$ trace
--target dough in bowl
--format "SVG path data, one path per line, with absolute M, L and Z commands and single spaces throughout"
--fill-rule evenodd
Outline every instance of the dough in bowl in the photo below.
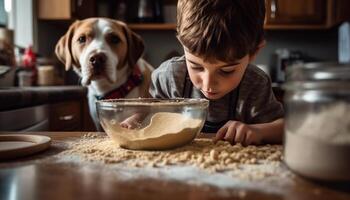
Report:
M 141 129 L 127 129 L 122 127 L 117 123 L 113 125 L 109 125 L 106 130 L 107 133 L 112 140 L 121 147 L 129 149 L 138 150 L 160 150 L 169 149 L 181 146 L 186 144 L 193 140 L 198 132 L 199 132 L 203 124 L 203 121 L 199 119 L 195 119 L 185 115 L 177 113 L 164 112 L 160 112 L 153 115 L 150 121 L 149 125 Z

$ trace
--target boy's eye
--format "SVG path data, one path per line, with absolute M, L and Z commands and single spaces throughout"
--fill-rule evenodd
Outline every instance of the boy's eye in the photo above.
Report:
M 234 72 L 236 70 L 220 70 L 221 73 L 226 74 L 230 74 Z
M 228 68 L 224 68 L 220 69 L 220 73 L 224 75 L 228 75 L 234 73 L 235 72 L 235 68 L 229 67 Z
M 203 70 L 203 67 L 197 66 L 191 66 L 191 68 L 192 70 L 201 71 Z

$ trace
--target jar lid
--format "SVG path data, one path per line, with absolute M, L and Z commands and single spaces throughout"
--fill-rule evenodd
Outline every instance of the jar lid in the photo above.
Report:
M 328 63 L 303 63 L 294 65 L 287 68 L 286 73 L 286 78 L 287 82 L 283 86 L 284 89 L 317 89 L 330 90 L 339 89 L 343 90 L 350 91 L 350 64 Z
M 319 62 L 321 63 L 302 63 L 291 66 L 286 70 L 286 79 L 288 82 L 297 81 L 316 81 L 314 82 L 323 81 L 350 81 L 350 64 L 329 63 L 325 63 Z

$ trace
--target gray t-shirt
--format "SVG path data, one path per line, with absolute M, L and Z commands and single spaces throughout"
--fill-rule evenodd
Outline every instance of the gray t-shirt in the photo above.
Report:
M 264 72 L 254 65 L 249 64 L 239 86 L 236 108 L 233 108 L 235 119 L 236 120 L 249 124 L 264 123 L 273 121 L 284 116 L 284 112 L 282 104 L 276 100 L 271 87 L 271 80 Z M 186 67 L 185 56 L 180 57 L 176 57 L 162 63 L 152 74 L 152 82 L 150 88 L 150 94 L 155 98 L 179 98 L 184 97 L 184 87 L 186 80 L 187 69 Z M 228 120 L 229 112 L 230 99 L 231 92 L 220 99 L 216 100 L 210 100 L 207 121 L 218 122 Z M 192 86 L 191 98 L 206 98 L 199 90 Z

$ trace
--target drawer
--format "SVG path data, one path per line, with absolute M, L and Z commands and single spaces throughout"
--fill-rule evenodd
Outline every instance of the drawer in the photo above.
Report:
M 70 101 L 68 102 L 59 103 L 55 104 L 52 104 L 50 110 L 50 131 L 78 131 L 82 129 L 82 106 L 80 102 L 78 101 Z
M 0 130 L 3 131 L 25 131 L 29 130 L 36 131 L 48 131 L 49 129 L 48 125 L 49 111 L 49 105 L 43 104 L 45 105 L 41 105 L 28 107 L 17 109 L 6 111 L 0 111 Z M 40 128 L 38 125 L 41 124 Z

